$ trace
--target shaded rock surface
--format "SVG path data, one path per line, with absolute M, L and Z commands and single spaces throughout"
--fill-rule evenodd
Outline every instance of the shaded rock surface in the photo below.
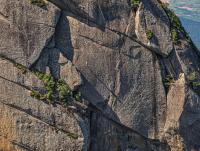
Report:
M 173 44 L 171 36 L 170 27 L 170 23 L 169 19 L 167 15 L 160 4 L 155 0 L 150 1 L 146 0 L 143 0 L 137 11 L 136 18 L 135 27 L 136 25 L 136 33 L 138 37 L 139 38 L 143 41 L 147 41 L 150 45 L 154 45 L 158 47 L 161 54 L 169 55 L 169 54 L 173 49 Z M 153 35 L 149 35 L 148 37 L 148 33 Z
M 14 1 L 10 0 L 0 0 L 0 85 L 0 151 L 27 151 L 31 150 L 42 151 L 59 151 L 63 150 L 72 151 L 157 151 L 180 150 L 199 151 L 200 145 L 199 123 L 200 119 L 199 98 L 199 69 L 200 61 L 198 51 L 186 37 L 182 36 L 178 44 L 174 44 L 171 37 L 170 19 L 158 0 L 142 0 L 137 8 L 133 8 L 130 1 L 124 0 L 95 0 L 53 0 L 45 1 L 44 6 L 33 5 L 29 0 Z M 44 85 L 33 73 L 34 70 L 52 75 L 55 80 L 63 79 L 69 86 L 73 93 L 81 92 L 83 100 L 66 107 L 56 100 L 54 102 L 42 101 L 31 97 L 31 89 L 43 89 Z M 151 31 L 153 35 L 149 40 L 147 31 Z M 20 69 L 19 64 L 25 65 Z

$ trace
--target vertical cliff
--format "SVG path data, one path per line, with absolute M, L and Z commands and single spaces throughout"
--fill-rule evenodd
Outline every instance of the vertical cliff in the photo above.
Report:
M 198 51 L 183 28 L 178 18 L 166 6 L 157 0 L 78 0 L 16 0 L 0 0 L 0 103 L 0 151 L 106 151 L 185 151 L 198 151 L 200 147 L 200 135 L 199 130 L 200 112 L 199 103 L 200 75 L 199 70 L 200 60 Z

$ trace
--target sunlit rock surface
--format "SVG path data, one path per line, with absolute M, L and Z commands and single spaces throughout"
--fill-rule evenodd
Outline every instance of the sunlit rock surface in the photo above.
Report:
M 144 0 L 136 7 L 132 6 L 130 1 L 124 0 L 106 0 L 98 1 L 82 0 L 78 1 L 72 0 L 45 1 L 45 5 L 32 4 L 27 0 L 18 1 L 6 0 L 0 0 L 0 87 L 0 151 L 27 151 L 31 150 L 42 151 L 135 151 L 166 151 L 170 150 L 177 151 L 198 151 L 200 142 L 199 130 L 200 126 L 199 86 L 200 80 L 199 71 L 200 61 L 198 51 L 182 32 L 177 44 L 174 42 L 171 34 L 170 19 L 158 0 Z M 81 91 L 82 99 L 71 104 L 64 105 L 56 99 L 51 102 L 31 97 L 31 90 L 36 89 L 42 92 L 45 86 L 43 82 L 32 72 L 36 70 L 51 75 L 55 81 L 62 79 L 67 83 L 74 94 Z

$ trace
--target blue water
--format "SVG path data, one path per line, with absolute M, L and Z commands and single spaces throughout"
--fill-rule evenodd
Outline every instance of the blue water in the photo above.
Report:
M 184 27 L 189 34 L 195 44 L 200 51 L 200 22 L 195 21 L 187 19 L 183 17 L 180 17 L 182 23 Z

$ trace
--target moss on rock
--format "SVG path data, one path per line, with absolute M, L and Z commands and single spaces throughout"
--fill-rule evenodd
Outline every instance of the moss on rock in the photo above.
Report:
M 31 4 L 33 4 L 39 7 L 43 7 L 47 5 L 46 4 L 44 0 L 30 0 Z

